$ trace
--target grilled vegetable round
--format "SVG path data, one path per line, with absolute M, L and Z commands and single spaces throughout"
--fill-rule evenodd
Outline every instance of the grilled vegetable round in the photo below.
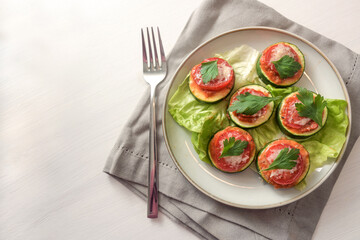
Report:
M 244 170 L 251 164 L 255 157 L 255 153 L 256 149 L 254 141 L 251 135 L 246 131 L 240 128 L 236 127 L 228 127 L 216 133 L 211 140 L 208 146 L 208 154 L 211 161 L 214 166 L 220 170 L 226 172 L 232 173 L 236 172 L 240 172 Z M 233 152 L 235 152 L 234 148 L 239 147 L 242 143 L 246 143 L 243 149 L 242 153 L 230 156 L 220 157 L 224 152 L 224 148 L 231 146 L 231 142 L 233 143 L 232 148 Z M 241 143 L 236 147 L 236 142 Z
M 276 87 L 287 87 L 292 85 L 296 83 L 302 76 L 304 71 L 305 65 L 305 60 L 304 56 L 297 46 L 293 44 L 285 42 L 280 42 L 270 46 L 264 50 L 259 58 L 256 66 L 257 72 L 261 80 L 266 84 L 270 84 Z
M 315 134 L 320 131 L 325 124 L 326 123 L 328 111 L 326 107 L 324 108 L 322 116 L 322 126 L 321 126 L 311 119 L 306 117 L 301 117 L 296 109 L 295 103 L 301 103 L 297 97 L 298 92 L 294 92 L 286 96 L 281 102 L 278 107 L 277 112 L 277 119 L 279 126 L 283 133 L 293 138 L 297 138 L 299 139 L 303 138 L 307 138 Z M 314 98 L 316 95 L 314 92 Z
M 242 113 L 238 113 L 235 111 L 229 111 L 229 115 L 234 123 L 242 128 L 252 128 L 257 127 L 263 124 L 270 119 L 274 111 L 274 102 L 272 101 L 262 108 L 257 112 L 253 114 L 249 115 Z M 249 93 L 252 95 L 264 97 L 272 97 L 271 93 L 265 88 L 259 85 L 246 85 L 235 92 L 231 97 L 229 107 L 231 106 L 238 100 L 237 97 L 242 94 Z
M 256 161 L 256 165 L 260 175 L 267 182 L 272 185 L 276 188 L 289 188 L 295 186 L 305 179 L 310 167 L 310 159 L 308 151 L 300 144 L 293 140 L 279 139 L 281 140 L 276 140 L 269 143 L 259 152 Z M 266 170 L 277 158 L 282 150 L 287 151 L 293 149 L 298 149 L 299 153 L 297 159 L 292 161 L 296 161 L 296 165 L 290 169 L 278 169 Z
M 235 80 L 234 77 L 234 72 L 232 67 L 226 60 L 219 58 L 208 58 L 201 63 L 193 67 L 190 73 L 189 82 L 189 88 L 194 97 L 201 101 L 211 103 L 216 102 L 226 97 L 230 93 L 233 88 Z M 201 71 L 202 63 L 212 62 L 216 60 L 218 73 L 215 78 L 205 83 Z

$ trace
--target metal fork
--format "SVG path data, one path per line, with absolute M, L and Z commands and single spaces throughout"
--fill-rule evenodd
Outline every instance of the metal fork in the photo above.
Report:
M 149 157 L 148 180 L 148 193 L 147 216 L 149 218 L 157 218 L 158 214 L 158 168 L 157 153 L 156 130 L 156 101 L 155 94 L 156 88 L 159 83 L 165 79 L 167 72 L 167 65 L 163 47 L 159 30 L 157 27 L 158 37 L 158 44 L 160 51 L 160 55 L 161 65 L 159 62 L 157 51 L 157 45 L 155 39 L 153 28 L 151 26 L 152 40 L 153 49 L 152 51 L 150 36 L 148 27 L 146 28 L 148 44 L 148 52 L 149 58 L 147 57 L 147 53 L 146 49 L 144 36 L 143 29 L 141 29 L 142 42 L 143 62 L 143 75 L 145 80 L 150 86 L 151 91 L 150 94 L 150 123 L 149 146 L 149 150 L 150 154 Z

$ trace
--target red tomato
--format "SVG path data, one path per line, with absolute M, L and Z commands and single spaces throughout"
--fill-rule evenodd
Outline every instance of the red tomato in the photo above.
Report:
M 233 69 L 229 63 L 225 60 L 220 58 L 207 58 L 209 59 L 205 59 L 202 63 L 206 62 L 215 61 L 217 60 L 218 71 L 219 73 L 216 78 L 206 83 L 203 82 L 201 71 L 201 64 L 199 64 L 193 67 L 190 74 L 191 74 L 192 79 L 196 82 L 199 87 L 205 90 L 209 90 L 214 91 L 221 90 L 225 88 L 230 84 L 233 83 L 234 73 Z
M 223 171 L 228 172 L 237 172 L 243 169 L 249 162 L 254 154 L 255 148 L 255 144 L 250 134 L 246 131 L 236 127 L 228 127 L 223 130 L 216 133 L 210 142 L 209 147 L 209 153 L 213 163 L 217 168 Z M 219 157 L 222 153 L 224 147 L 224 143 L 225 139 L 229 139 L 234 136 L 235 140 L 247 141 L 248 143 L 247 147 L 244 149 L 243 153 L 239 156 Z

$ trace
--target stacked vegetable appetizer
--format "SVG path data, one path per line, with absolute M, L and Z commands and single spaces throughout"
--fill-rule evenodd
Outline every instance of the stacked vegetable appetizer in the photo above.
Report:
M 271 184 L 276 188 L 289 188 L 294 186 L 298 184 L 303 180 L 304 180 L 308 172 L 310 165 L 310 159 L 308 151 L 300 144 L 295 141 L 291 140 L 282 139 L 280 140 L 276 140 L 267 144 L 258 154 L 256 162 L 256 166 L 262 178 L 267 182 Z
M 229 94 L 233 88 L 234 84 L 234 73 L 233 69 L 229 63 L 223 59 L 219 58 L 208 58 L 201 63 L 193 67 L 190 74 L 189 83 L 189 88 L 194 97 L 201 101 L 212 103 L 220 100 L 225 98 Z
M 259 76 L 262 81 L 266 84 L 270 84 L 276 87 L 287 87 L 292 85 L 299 81 L 304 72 L 305 66 L 305 60 L 304 56 L 297 46 L 289 43 L 284 42 L 280 42 L 270 46 L 264 50 L 258 60 L 256 68 Z
M 277 98 L 273 98 L 270 92 L 266 88 L 259 85 L 248 85 L 241 88 L 235 92 L 232 96 L 230 100 L 228 111 L 229 111 L 229 115 L 233 122 L 240 127 L 245 128 L 252 128 L 257 127 L 261 125 L 270 119 L 274 110 L 274 100 Z
M 223 130 L 216 133 L 211 140 L 209 144 L 208 151 L 209 156 L 213 165 L 221 171 L 233 173 L 234 172 L 240 172 L 246 169 L 253 161 L 255 157 L 255 144 L 253 139 L 251 135 L 246 131 L 240 128 L 236 127 L 228 127 Z
M 326 103 L 321 95 L 312 92 L 303 88 L 298 91 L 290 94 L 283 99 L 279 105 L 278 109 L 277 118 L 280 129 L 286 134 L 291 137 L 296 138 L 306 138 L 311 136 L 320 131 L 325 124 L 327 119 L 327 110 Z
M 235 83 L 235 75 L 233 67 L 223 58 L 216 57 L 205 59 L 191 69 L 187 82 L 188 89 L 192 95 L 208 109 L 212 106 L 226 106 L 225 113 L 219 112 L 223 115 L 226 114 L 228 119 L 231 123 L 224 126 L 222 121 L 217 121 L 216 130 L 220 129 L 210 139 L 206 153 L 212 165 L 223 172 L 231 173 L 242 172 L 254 162 L 260 176 L 268 183 L 277 188 L 288 188 L 296 186 L 305 179 L 310 167 L 310 156 L 304 145 L 298 142 L 311 137 L 323 129 L 328 117 L 327 104 L 323 96 L 303 88 L 298 88 L 286 96 L 275 94 L 274 90 L 290 86 L 299 81 L 305 71 L 305 57 L 295 44 L 280 42 L 266 48 L 256 60 L 256 71 L 263 84 L 249 84 L 233 90 Z M 269 119 L 276 119 L 278 127 L 286 136 L 272 141 L 268 140 L 266 145 L 256 153 L 256 144 L 250 133 L 254 129 L 259 127 L 269 121 Z M 209 118 L 209 122 L 213 121 L 218 116 L 214 115 Z M 199 137 L 198 133 L 195 138 Z

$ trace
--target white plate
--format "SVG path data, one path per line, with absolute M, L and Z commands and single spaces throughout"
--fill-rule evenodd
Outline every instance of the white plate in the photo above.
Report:
M 272 185 L 265 183 L 258 174 L 250 169 L 240 173 L 232 174 L 223 173 L 210 165 L 201 161 L 193 148 L 191 141 L 191 133 L 176 123 L 168 112 L 167 102 L 182 82 L 192 67 L 204 59 L 212 56 L 216 53 L 222 53 L 244 44 L 251 46 L 260 52 L 268 46 L 279 41 L 291 42 L 299 47 L 305 56 L 306 62 L 306 73 L 311 77 L 317 90 L 327 98 L 348 100 L 349 128 L 351 129 L 350 103 L 346 88 L 336 68 L 326 56 L 316 47 L 308 41 L 294 34 L 278 29 L 262 27 L 252 27 L 234 30 L 220 35 L 206 42 L 194 50 L 183 62 L 177 70 L 173 78 L 165 100 L 163 122 L 163 128 L 166 145 L 173 160 L 178 168 L 191 184 L 210 197 L 226 204 L 243 208 L 257 209 L 270 208 L 284 205 L 300 199 L 314 190 L 323 183 L 336 168 L 342 156 L 347 144 L 350 130 L 348 130 L 346 143 L 338 159 L 334 163 L 326 165 L 310 174 L 306 179 L 307 183 L 306 188 L 301 191 L 294 189 L 274 189 Z M 302 79 L 295 85 L 313 89 L 308 80 Z

